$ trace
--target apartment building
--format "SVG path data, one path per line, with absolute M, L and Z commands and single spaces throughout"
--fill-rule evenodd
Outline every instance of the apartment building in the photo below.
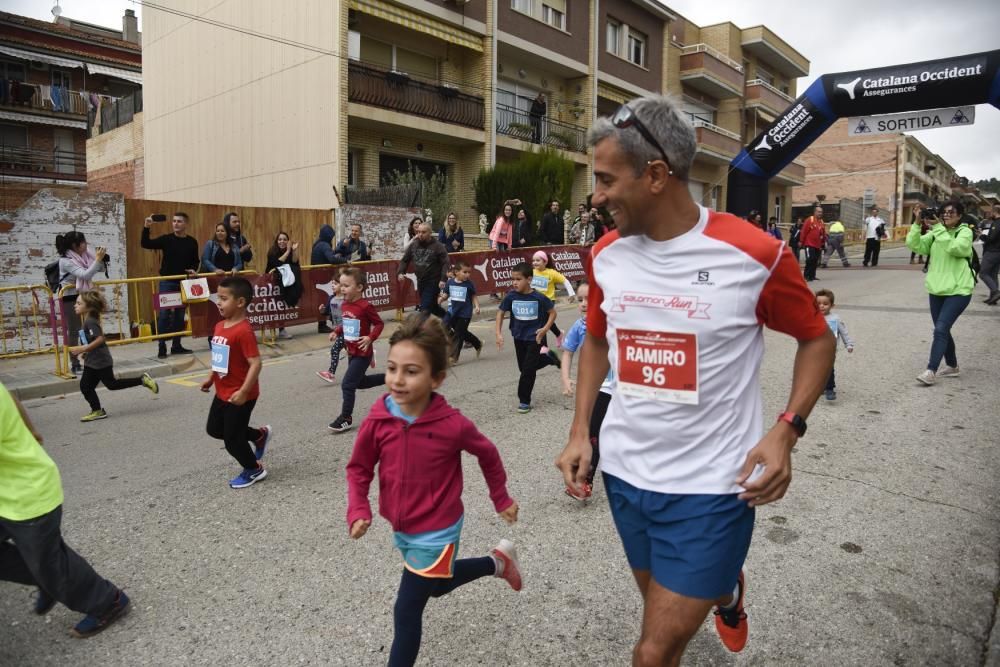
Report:
M 817 200 L 817 195 L 825 195 L 827 201 L 845 199 L 862 200 L 866 209 L 874 204 L 879 206 L 891 226 L 909 224 L 912 208 L 915 204 L 932 205 L 951 197 L 955 170 L 948 162 L 928 149 L 915 137 L 902 133 L 850 135 L 847 118 L 836 122 L 800 156 L 808 170 L 805 185 L 795 190 L 795 205 L 805 205 Z
M 279 7 L 263 0 L 169 0 L 173 13 L 151 10 L 145 14 L 144 62 L 148 83 L 144 92 L 145 192 L 148 198 L 264 206 L 332 208 L 337 205 L 332 186 L 376 187 L 393 171 L 411 166 L 447 175 L 460 221 L 470 230 L 475 230 L 473 181 L 482 167 L 513 160 L 543 145 L 557 151 L 576 165 L 571 204 L 582 201 L 592 189 L 591 163 L 584 136 L 593 122 L 632 98 L 664 90 L 682 95 L 698 130 L 698 157 L 690 189 L 707 204 L 724 209 L 727 165 L 763 122 L 778 115 L 795 95 L 795 78 L 808 72 L 808 60 L 762 26 L 741 30 L 730 24 L 699 28 L 655 0 L 352 0 L 336 4 L 307 0 Z M 801 165 L 793 164 L 774 182 L 774 195 L 784 209 L 790 187 L 804 181 Z M 545 114 L 539 119 L 535 113 L 544 94 Z
M 107 116 L 113 102 L 141 87 L 141 45 L 134 11 L 125 10 L 121 32 L 59 16 L 52 23 L 0 11 L 0 210 L 14 210 L 40 188 L 53 186 L 82 187 L 86 185 L 86 141 L 92 129 Z

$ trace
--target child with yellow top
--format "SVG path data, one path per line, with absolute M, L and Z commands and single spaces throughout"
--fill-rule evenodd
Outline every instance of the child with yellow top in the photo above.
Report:
M 575 292 L 571 282 L 562 274 L 556 270 L 550 257 L 544 251 L 540 250 L 534 253 L 532 261 L 533 275 L 531 282 L 531 287 L 551 300 L 555 297 L 556 285 L 561 285 L 571 300 L 575 298 Z M 562 333 L 554 322 L 550 330 L 557 336 L 558 345 L 561 345 Z M 546 349 L 541 351 L 545 353 Z

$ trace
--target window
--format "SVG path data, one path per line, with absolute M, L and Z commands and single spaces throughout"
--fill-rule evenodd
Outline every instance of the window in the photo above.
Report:
M 700 120 L 707 123 L 715 124 L 716 110 L 706 105 L 700 104 L 685 98 L 681 103 L 681 107 L 684 112 L 688 113 L 693 122 L 695 120 Z
M 529 15 L 533 15 L 533 0 L 511 0 L 511 7 L 515 10 Z
M 565 30 L 565 16 L 564 12 L 543 3 L 542 8 L 542 21 L 560 30 Z
M 774 76 L 769 72 L 762 68 L 758 65 L 756 69 L 756 78 L 763 81 L 768 84 L 774 86 Z
M 646 61 L 646 49 L 647 37 L 642 33 L 630 28 L 628 36 L 628 44 L 627 59 L 633 63 L 641 67 L 645 67 Z
M 348 162 L 348 170 L 347 185 L 353 187 L 357 186 L 356 177 L 357 179 L 357 155 L 353 150 L 349 150 L 347 158 Z
M 51 72 L 51 81 L 53 86 L 60 86 L 67 89 L 71 89 L 71 77 L 69 72 L 62 70 L 53 68 Z
M 425 78 L 437 80 L 438 76 L 437 60 L 433 57 L 418 53 L 390 44 L 361 36 L 359 52 L 361 61 L 377 65 L 389 69 Z
M 514 108 L 519 112 L 523 114 L 528 114 L 534 100 L 537 96 L 539 91 L 514 82 L 499 80 L 497 86 L 497 104 Z
M 621 53 L 622 35 L 622 24 L 610 18 L 607 23 L 606 36 L 606 50 L 610 53 L 617 55 Z
M 0 78 L 4 78 L 22 82 L 26 81 L 25 65 L 21 63 L 6 62 L 0 61 Z
M 0 147 L 6 147 L 27 148 L 27 127 L 23 126 L 4 124 L 0 124 Z

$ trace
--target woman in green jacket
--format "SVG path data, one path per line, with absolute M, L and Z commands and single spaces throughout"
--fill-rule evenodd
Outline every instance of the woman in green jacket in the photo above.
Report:
M 915 212 L 915 219 L 906 238 L 906 245 L 915 253 L 930 257 L 925 284 L 929 295 L 930 311 L 934 327 L 933 337 L 927 369 L 918 376 L 917 380 L 925 385 L 933 385 L 938 377 L 956 377 L 960 374 L 954 340 L 950 332 L 953 325 L 969 304 L 974 287 L 974 277 L 970 262 L 972 251 L 973 235 L 968 226 L 959 224 L 965 209 L 960 202 L 951 201 L 943 205 L 942 219 L 933 218 L 930 230 L 922 235 L 919 220 L 919 211 Z M 943 357 L 947 368 L 937 372 Z

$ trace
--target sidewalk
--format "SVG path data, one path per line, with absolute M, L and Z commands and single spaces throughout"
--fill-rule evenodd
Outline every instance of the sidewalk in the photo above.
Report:
M 182 345 L 195 352 L 191 355 L 169 356 L 165 359 L 157 358 L 157 342 L 125 344 L 111 347 L 116 375 L 133 378 L 147 372 L 153 379 L 186 373 L 208 372 L 211 366 L 207 338 L 182 338 Z M 79 388 L 79 378 L 66 379 L 53 374 L 54 362 L 52 355 L 40 355 L 0 360 L 0 382 L 21 401 L 76 392 Z M 265 360 L 328 349 L 331 345 L 327 334 L 318 334 L 316 323 L 288 327 L 294 338 L 260 345 L 261 357 Z M 482 312 L 474 321 L 493 320 L 499 305 L 487 296 L 481 299 Z M 386 341 L 397 326 L 395 309 L 379 313 L 387 327 L 380 338 Z M 563 310 L 570 306 L 564 304 L 558 309 Z M 414 311 L 410 307 L 404 315 Z

